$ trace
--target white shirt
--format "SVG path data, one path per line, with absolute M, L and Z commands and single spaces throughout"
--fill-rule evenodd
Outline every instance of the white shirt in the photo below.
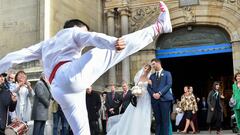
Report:
M 40 60 L 40 58 L 43 62 L 44 71 L 47 78 L 49 78 L 50 75 L 55 65 L 61 61 L 71 60 L 77 59 L 81 56 L 81 52 L 84 47 L 89 46 L 95 46 L 99 48 L 103 48 L 114 49 L 116 48 L 111 43 L 115 41 L 116 41 L 117 38 L 108 36 L 104 34 L 92 32 L 87 32 L 78 27 L 74 27 L 72 28 L 64 29 L 60 31 L 53 37 L 48 40 L 40 42 L 40 43 L 33 45 L 27 48 L 24 48 L 18 51 L 7 54 L 4 58 L 0 60 L 0 73 L 6 72 L 9 68 L 17 64 L 18 64 L 35 60 Z
M 161 73 L 163 70 L 163 68 L 162 68 L 158 71 L 156 71 L 156 72 L 158 76 L 159 79 L 161 77 Z

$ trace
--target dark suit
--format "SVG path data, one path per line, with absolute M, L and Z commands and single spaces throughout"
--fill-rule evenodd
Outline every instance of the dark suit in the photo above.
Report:
M 110 93 L 107 93 L 106 101 L 105 105 L 107 109 L 107 113 L 108 117 L 109 117 L 119 114 L 119 108 L 121 104 L 121 100 L 120 95 L 115 92 L 114 91 L 115 95 L 114 93 L 114 98 L 112 98 L 112 92 L 108 92 Z M 109 112 L 110 107 L 111 108 L 114 108 L 114 113 Z
M 16 104 L 18 102 L 13 102 L 11 96 L 11 92 L 1 84 L 0 87 L 0 135 L 5 134 L 3 133 L 6 126 L 7 116 L 8 108 L 10 112 L 13 112 L 15 110 Z
M 122 93 L 121 98 L 122 107 L 120 113 L 120 114 L 124 113 L 129 104 L 131 100 L 132 94 L 130 90 L 128 90 L 125 96 L 123 94 L 125 93 Z
M 200 111 L 198 111 L 199 113 L 198 117 L 199 115 L 200 117 L 199 121 L 200 119 L 200 125 L 204 130 L 207 129 L 207 125 L 206 127 L 207 124 L 206 123 L 208 107 L 207 101 L 204 101 L 204 104 L 203 101 L 201 101 L 197 103 L 200 103 L 198 104 L 199 108 Z
M 148 91 L 151 97 L 151 101 L 154 114 L 156 122 L 156 135 L 168 135 L 172 134 L 171 124 L 170 121 L 170 117 L 171 105 L 173 98 L 172 89 L 171 91 L 172 81 L 172 77 L 170 72 L 163 70 L 158 78 L 157 75 L 155 73 L 150 76 L 150 80 L 152 81 L 152 85 L 148 85 Z M 159 93 L 161 96 L 159 97 L 161 98 L 157 100 L 153 98 L 153 94 L 155 93 Z
M 100 116 L 99 113 L 99 111 L 101 107 L 101 102 L 100 95 L 97 93 L 93 91 L 92 92 L 88 94 L 87 92 L 86 97 L 86 103 L 88 114 L 89 123 L 91 134 L 92 135 L 98 135 L 99 133 L 99 127 L 98 120 Z
M 44 134 L 44 130 L 45 124 L 48 119 L 48 111 L 50 103 L 51 96 L 50 89 L 48 85 L 44 80 L 41 80 L 37 82 L 34 89 L 35 94 L 34 99 L 32 111 L 32 114 L 31 119 L 34 120 L 34 125 L 33 134 L 36 135 L 42 135 Z
M 211 125 L 209 126 L 214 126 L 211 124 L 215 124 L 215 125 L 218 131 L 221 127 L 221 123 L 223 122 L 223 107 L 221 103 L 220 96 L 221 93 L 216 94 L 216 91 L 215 90 L 211 90 L 208 95 L 207 101 L 208 105 L 208 112 L 207 119 L 207 123 Z M 211 111 L 211 108 L 214 108 L 214 111 Z

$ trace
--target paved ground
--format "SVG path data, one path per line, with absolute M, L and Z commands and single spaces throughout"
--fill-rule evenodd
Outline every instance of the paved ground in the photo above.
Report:
M 211 134 L 208 133 L 210 132 L 206 131 L 201 131 L 200 133 L 196 134 L 193 135 L 199 135 L 203 134 L 207 135 L 216 135 L 216 131 L 212 131 Z M 232 130 L 223 130 L 222 135 L 238 135 L 234 133 L 233 134 Z M 182 134 L 174 132 L 173 135 L 185 135 L 183 134 Z M 190 134 L 189 133 L 189 135 L 190 135 Z

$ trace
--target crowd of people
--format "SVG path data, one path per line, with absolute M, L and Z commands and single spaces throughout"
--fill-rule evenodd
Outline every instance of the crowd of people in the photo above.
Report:
M 72 134 L 67 121 L 58 103 L 52 98 L 48 81 L 43 73 L 41 75 L 38 81 L 32 89 L 32 84 L 27 81 L 27 76 L 24 71 L 20 71 L 15 74 L 12 72 L 0 74 L 1 90 L 0 89 L 1 103 L 0 107 L 1 115 L 1 119 L 6 122 L 1 122 L 1 134 L 4 134 L 5 127 L 13 122 L 20 121 L 27 123 L 32 120 L 34 121 L 33 132 L 32 130 L 33 135 L 44 134 L 44 128 L 47 120 L 52 119 L 53 121 L 53 135 L 63 134 L 62 135 Z M 141 124 L 141 115 L 143 116 L 146 129 L 140 132 L 146 131 L 150 133 L 150 128 L 152 120 L 151 114 L 151 108 L 150 97 L 147 92 L 145 96 L 137 97 L 137 106 L 132 99 L 136 97 L 132 92 L 127 82 L 123 81 L 121 84 L 122 91 L 116 91 L 115 85 L 111 84 L 108 88 L 110 92 L 105 91 L 101 93 L 93 91 L 92 87 L 87 88 L 86 93 L 86 103 L 88 114 L 89 123 L 91 135 L 108 134 L 117 134 L 116 127 L 119 131 L 123 125 L 127 135 L 134 128 L 129 125 L 137 125 L 130 122 L 135 121 L 134 116 L 135 116 Z M 223 106 L 221 101 L 224 97 L 220 90 L 220 82 L 215 81 L 206 99 L 204 96 L 201 100 L 194 95 L 193 86 L 183 86 L 184 93 L 179 100 L 173 103 L 171 118 L 173 120 L 178 132 L 183 133 L 195 133 L 200 132 L 199 125 L 201 126 L 208 124 L 207 128 L 210 134 L 212 130 L 216 129 L 216 134 L 222 134 L 223 110 Z M 233 98 L 237 101 L 233 108 L 238 126 L 239 127 L 239 98 L 239 91 L 240 73 L 236 73 L 235 77 L 235 81 L 233 85 Z M 139 78 L 134 80 L 136 84 L 145 86 L 147 90 L 147 86 L 149 82 L 150 73 L 151 69 L 151 65 L 144 65 L 146 78 Z M 52 118 L 49 118 L 48 111 L 51 101 L 52 108 L 51 106 Z M 61 127 L 59 127 L 59 121 L 61 121 Z M 149 115 L 148 119 L 146 119 L 146 115 Z M 135 128 L 139 131 L 140 128 Z M 145 84 L 141 82 L 147 82 Z M 173 112 L 175 115 L 172 116 Z
M 193 92 L 193 87 L 191 86 L 184 86 L 183 91 L 184 89 L 184 94 L 182 95 L 180 100 L 176 99 L 175 103 L 173 105 L 173 109 L 171 115 L 172 120 L 174 123 L 176 131 L 184 134 L 188 133 L 192 131 L 191 133 L 196 133 L 200 132 L 200 128 L 203 130 L 208 130 L 209 134 L 211 134 L 213 130 L 216 130 L 216 134 L 222 134 L 224 118 L 224 109 L 227 109 L 224 107 L 225 97 L 223 92 L 222 94 L 221 87 L 221 82 L 217 81 L 213 81 L 212 88 L 209 92 L 207 98 L 203 97 L 201 99 L 195 96 Z M 238 81 L 237 78 L 238 74 L 240 78 L 240 74 L 240 73 L 236 73 L 235 77 L 235 81 L 233 85 L 233 96 L 231 97 L 235 98 L 236 97 L 236 100 L 234 100 L 236 105 L 232 105 L 230 106 L 233 111 L 234 109 L 235 115 L 238 115 L 236 111 L 238 111 L 237 106 L 238 100 L 237 102 L 238 96 L 235 95 L 239 92 L 235 89 L 237 89 L 236 85 L 240 80 L 240 79 Z M 231 115 L 228 116 L 227 119 L 231 119 Z M 238 116 L 234 116 L 236 117 L 236 121 L 238 122 L 237 117 L 238 119 Z M 237 123 L 237 126 L 239 126 L 239 123 Z

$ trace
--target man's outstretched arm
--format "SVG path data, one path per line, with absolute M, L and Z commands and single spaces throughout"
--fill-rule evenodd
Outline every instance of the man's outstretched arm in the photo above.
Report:
M 75 28 L 74 29 L 74 33 L 73 37 L 75 41 L 80 48 L 82 47 L 89 46 L 94 46 L 103 49 L 115 49 L 116 51 L 120 51 L 125 48 L 125 43 L 123 39 L 124 38 L 118 38 L 110 36 L 107 35 L 102 33 L 91 32 L 80 30 L 82 29 L 77 27 Z
M 36 44 L 27 48 L 24 48 L 20 50 L 13 52 L 12 52 L 8 54 L 0 60 L 0 73 L 6 72 L 7 70 L 13 66 L 21 63 L 28 62 L 34 60 L 41 59 L 41 43 L 37 43 L 39 44 Z

